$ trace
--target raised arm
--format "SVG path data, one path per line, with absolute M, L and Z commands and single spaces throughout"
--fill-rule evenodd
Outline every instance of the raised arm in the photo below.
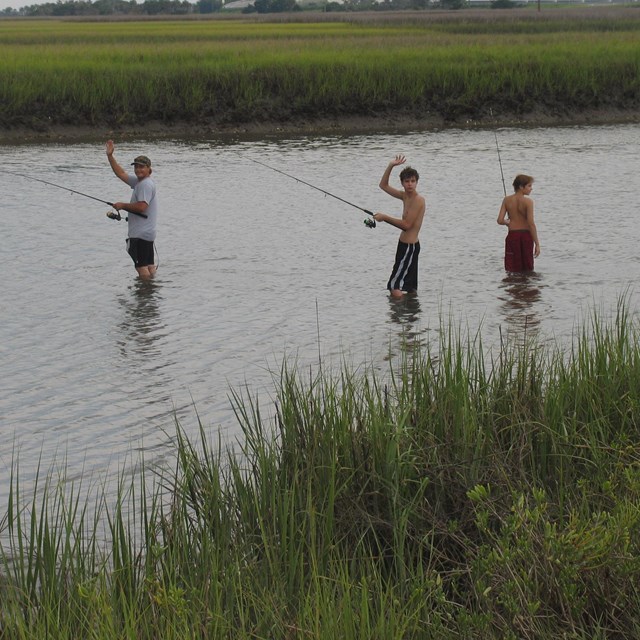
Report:
M 126 172 L 118 163 L 113 155 L 114 151 L 114 144 L 112 140 L 108 140 L 105 147 L 108 160 L 111 167 L 114 173 L 119 179 L 128 184 L 128 176 Z
M 380 181 L 379 186 L 385 192 L 394 197 L 402 200 L 404 193 L 403 191 L 390 186 L 389 179 L 392 171 L 394 167 L 404 164 L 406 160 L 405 156 L 399 154 L 390 162 L 386 168 Z

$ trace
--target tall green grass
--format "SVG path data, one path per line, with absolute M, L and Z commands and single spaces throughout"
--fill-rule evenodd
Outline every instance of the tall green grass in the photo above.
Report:
M 64 124 L 140 124 L 150 120 L 167 122 L 230 123 L 402 113 L 419 117 L 434 116 L 453 121 L 492 113 L 518 115 L 542 108 L 558 112 L 610 108 L 631 110 L 640 102 L 640 52 L 636 43 L 640 26 L 640 12 L 623 10 L 585 19 L 568 19 L 564 13 L 533 20 L 531 12 L 512 12 L 520 18 L 487 20 L 491 12 L 472 13 L 468 20 L 441 20 L 333 22 L 290 22 L 276 23 L 235 20 L 206 21 L 97 23 L 42 21 L 0 21 L 0 126 Z
M 115 498 L 99 493 L 95 499 L 51 472 L 30 498 L 21 494 L 17 467 L 11 483 L 11 500 L 0 532 L 3 579 L 0 583 L 0 636 L 8 638 L 164 638 L 368 638 L 607 639 L 637 637 L 640 630 L 640 326 L 622 302 L 611 321 L 594 313 L 568 349 L 531 342 L 501 346 L 497 353 L 486 352 L 481 334 L 467 335 L 451 323 L 442 325 L 439 344 L 407 350 L 401 363 L 383 375 L 367 367 L 303 373 L 286 362 L 275 376 L 276 406 L 266 408 L 246 393 L 233 393 L 233 403 L 242 432 L 235 451 L 226 450 L 202 428 L 193 441 L 177 426 L 175 466 L 122 479 Z

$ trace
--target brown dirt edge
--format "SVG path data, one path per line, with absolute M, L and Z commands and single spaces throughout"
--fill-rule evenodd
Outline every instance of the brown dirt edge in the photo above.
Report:
M 535 127 L 640 123 L 640 109 L 622 110 L 608 109 L 573 112 L 548 112 L 543 110 L 519 115 L 504 115 L 473 119 L 446 120 L 439 116 L 420 117 L 408 115 L 389 114 L 370 116 L 349 116 L 337 118 L 298 119 L 285 122 L 257 121 L 244 123 L 186 122 L 167 123 L 156 122 L 116 127 L 108 125 L 45 125 L 34 128 L 23 126 L 8 128 L 0 128 L 0 144 L 8 145 L 26 143 L 57 142 L 74 142 L 113 139 L 123 140 L 140 139 L 233 139 L 312 135 L 337 135 L 391 133 L 437 130 L 452 128 Z

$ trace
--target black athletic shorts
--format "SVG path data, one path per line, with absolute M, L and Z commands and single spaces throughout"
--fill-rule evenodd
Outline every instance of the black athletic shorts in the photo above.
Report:
M 151 266 L 155 264 L 154 245 L 153 241 L 149 241 L 138 238 L 128 238 L 126 241 L 127 251 L 133 261 L 136 268 L 140 267 Z
M 417 291 L 418 285 L 418 258 L 420 251 L 420 243 L 410 244 L 399 241 L 397 248 L 394 266 L 387 285 L 387 290 L 401 290 L 407 292 L 413 292 Z

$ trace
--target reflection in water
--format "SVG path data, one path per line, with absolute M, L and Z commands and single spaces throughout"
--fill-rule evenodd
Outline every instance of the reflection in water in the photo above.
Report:
M 414 329 L 414 325 L 419 321 L 421 311 L 420 302 L 418 296 L 414 294 L 407 294 L 399 298 L 394 298 L 389 295 L 389 300 L 390 308 L 389 315 L 392 322 L 401 326 L 404 335 L 409 332 L 413 335 L 417 335 Z
M 157 280 L 144 280 L 137 277 L 130 286 L 130 297 L 121 297 L 119 301 L 124 310 L 124 317 L 121 323 L 122 334 L 123 338 L 120 344 L 120 351 L 124 358 L 136 355 L 146 359 L 151 355 L 158 355 L 157 342 L 158 338 L 162 336 L 164 327 L 160 322 L 159 302 L 161 301 L 161 287 Z
M 392 324 L 400 326 L 400 351 L 404 350 L 408 351 L 407 347 L 414 347 L 419 345 L 421 341 L 421 335 L 425 330 L 420 326 L 421 312 L 420 300 L 416 294 L 406 294 L 399 298 L 394 298 L 389 295 L 389 317 Z M 397 354 L 390 353 L 390 358 Z
M 539 303 L 541 298 L 542 276 L 534 271 L 525 273 L 508 273 L 502 281 L 501 288 L 507 295 L 500 295 L 501 307 L 507 326 L 507 339 L 518 344 L 523 344 L 527 339 L 536 337 L 540 328 L 541 320 L 539 313 Z

